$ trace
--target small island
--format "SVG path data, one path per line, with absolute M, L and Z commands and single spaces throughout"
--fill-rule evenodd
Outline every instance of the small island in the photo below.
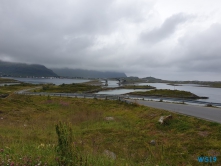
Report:
M 42 92 L 59 93 L 86 93 L 90 91 L 94 91 L 94 90 L 96 91 L 97 89 L 101 89 L 101 86 L 90 85 L 82 83 L 79 83 L 65 84 L 64 83 L 60 85 L 48 84 L 43 85 L 41 89 L 35 90 L 33 91 L 38 92 Z
M 175 86 L 181 86 L 183 85 L 171 83 L 166 84 L 168 85 Z
M 133 95 L 148 96 L 165 97 L 177 98 L 194 99 L 206 99 L 209 97 L 201 97 L 194 94 L 190 92 L 177 90 L 160 89 L 154 89 L 156 90 L 152 90 L 143 92 L 132 92 L 127 94 Z
M 9 83 L 21 83 L 18 81 L 13 79 L 5 78 L 1 78 L 0 76 L 0 84 L 2 84 L 6 83 L 4 84 Z

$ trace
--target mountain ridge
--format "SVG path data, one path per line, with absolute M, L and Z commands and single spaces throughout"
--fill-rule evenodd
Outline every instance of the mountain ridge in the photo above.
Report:
M 1 61 L 0 59 L 0 75 L 5 76 L 3 75 L 10 76 L 22 77 L 27 76 L 44 77 L 57 77 L 58 75 L 54 73 L 54 72 L 43 65 L 37 64 L 31 64 L 21 63 L 13 62 L 9 62 Z
M 78 69 L 62 68 L 58 68 L 50 69 L 40 64 L 30 64 L 14 62 L 8 62 L 0 60 L 0 76 L 5 76 L 24 77 L 72 77 L 91 78 L 118 78 L 127 77 L 125 73 L 121 72 L 119 72 L 105 71 L 105 72 L 93 70 Z

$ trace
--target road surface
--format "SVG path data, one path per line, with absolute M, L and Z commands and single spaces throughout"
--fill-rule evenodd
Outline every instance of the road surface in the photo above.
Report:
M 220 108 L 206 107 L 190 105 L 178 104 L 169 103 L 159 102 L 150 101 L 136 100 L 136 101 L 138 104 L 151 107 L 165 110 L 179 113 L 196 117 L 216 122 L 221 123 L 221 110 Z M 129 98 L 129 101 L 133 101 L 135 100 L 130 100 Z

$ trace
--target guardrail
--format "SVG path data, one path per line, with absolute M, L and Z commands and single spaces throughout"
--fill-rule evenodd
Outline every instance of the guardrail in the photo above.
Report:
M 217 103 L 202 101 L 190 99 L 178 98 L 163 97 L 149 96 L 145 96 L 127 95 L 113 95 L 101 94 L 83 93 L 56 93 L 38 92 L 33 92 L 21 91 L 19 92 L 15 92 L 18 94 L 26 95 L 30 95 L 49 96 L 53 96 L 64 97 L 68 97 L 87 98 L 101 99 L 112 100 L 117 100 L 122 101 L 128 103 L 134 103 L 127 100 L 126 99 L 145 100 L 165 101 L 175 102 L 182 103 L 198 104 L 208 106 L 216 106 L 221 107 L 221 103 Z

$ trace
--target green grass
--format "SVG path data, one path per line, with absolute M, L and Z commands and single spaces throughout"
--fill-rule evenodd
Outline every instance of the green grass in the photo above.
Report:
M 0 83 L 16 83 L 20 81 L 18 81 L 13 79 L 3 78 L 0 77 Z
M 56 149 L 58 145 L 58 139 L 55 128 L 59 121 L 70 124 L 73 134 L 73 143 L 77 146 L 82 161 L 95 165 L 129 165 L 133 166 L 144 165 L 170 165 L 202 165 L 196 161 L 198 156 L 203 155 L 207 156 L 213 151 L 217 154 L 218 160 L 216 164 L 221 163 L 220 159 L 221 149 L 221 125 L 217 123 L 205 121 L 196 118 L 184 116 L 153 108 L 136 105 L 129 105 L 117 101 L 86 99 L 59 97 L 30 96 L 16 95 L 12 95 L 5 99 L 0 99 L 0 119 L 0 138 L 0 147 L 3 151 L 0 152 L 0 163 L 4 160 L 7 164 L 8 161 L 23 164 L 31 163 L 38 164 L 41 160 L 41 163 L 47 163 L 47 165 L 59 165 Z M 173 119 L 166 125 L 159 125 L 158 120 L 162 115 L 173 115 Z M 108 150 L 115 153 L 117 157 L 115 161 L 103 155 L 104 150 Z M 104 117 L 114 117 L 114 121 L 107 121 Z M 156 145 L 154 146 L 148 143 L 152 140 L 156 140 Z
M 0 95 L 2 94 L 6 94 L 8 95 L 12 94 L 16 91 L 17 91 L 30 88 L 36 87 L 37 85 L 26 83 L 22 83 L 20 84 L 10 85 L 0 86 Z M 40 84 L 37 86 L 41 86 Z
M 62 93 L 81 93 L 89 91 L 95 90 L 99 88 L 101 88 L 101 86 L 96 86 L 84 84 L 78 84 L 72 83 L 74 84 L 65 84 L 57 85 L 49 84 L 43 85 L 41 89 L 37 90 L 37 91 L 41 92 L 45 92 Z
M 184 98 L 191 98 L 195 99 L 200 98 L 200 97 L 190 92 L 177 90 L 160 89 L 159 89 L 154 89 L 156 90 L 152 90 L 144 92 L 134 92 L 128 93 L 134 95 L 150 96 L 168 97 Z

